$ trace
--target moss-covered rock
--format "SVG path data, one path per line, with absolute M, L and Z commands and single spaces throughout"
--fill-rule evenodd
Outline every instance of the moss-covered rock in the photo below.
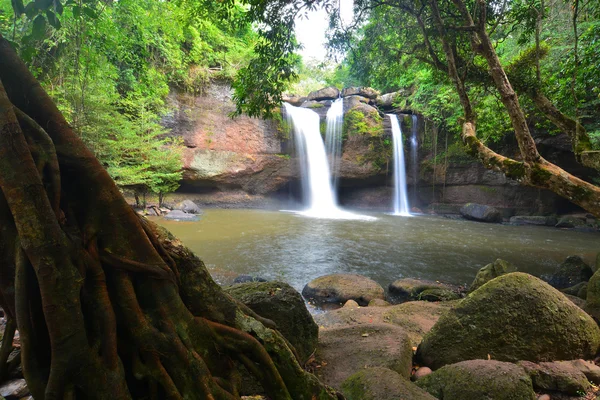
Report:
M 496 261 L 481 268 L 478 272 L 474 280 L 470 286 L 469 289 L 471 292 L 477 289 L 484 284 L 497 277 L 509 273 L 516 272 L 517 268 L 513 265 L 507 261 L 501 259 L 497 259 Z
M 594 357 L 600 344 L 600 330 L 592 318 L 571 302 L 561 293 L 539 279 L 527 274 L 517 272 L 501 276 L 487 283 L 469 295 L 441 317 L 431 330 L 425 336 L 417 351 L 417 358 L 421 363 L 434 369 L 465 360 L 493 358 L 498 360 L 515 362 L 521 360 L 529 360 L 534 362 Z
M 559 267 L 557 271 L 552 275 L 548 281 L 550 285 L 558 289 L 563 289 L 568 288 L 583 282 L 587 282 L 593 274 L 592 269 L 585 263 L 581 257 L 577 256 L 569 256 Z
M 593 317 L 596 321 L 600 321 L 600 270 L 597 270 L 589 280 L 586 292 L 586 302 L 584 310 Z
M 404 378 L 394 371 L 381 367 L 373 367 L 364 369 L 354 374 L 344 381 L 341 387 L 341 390 L 347 400 L 397 400 L 401 399 L 420 400 L 435 400 L 435 398 L 419 387 Z
M 584 300 L 586 299 L 587 295 L 587 290 L 588 282 L 581 282 L 575 285 L 561 290 L 562 293 L 578 297 Z
M 537 364 L 529 361 L 522 361 L 517 364 L 525 369 L 531 378 L 534 388 L 543 391 L 555 391 L 571 395 L 577 395 L 585 392 L 590 388 L 590 384 L 587 378 L 579 369 L 572 365 L 558 362 L 546 362 Z
M 522 368 L 510 363 L 491 360 L 470 360 L 446 366 L 417 381 L 416 385 L 424 389 L 429 393 L 437 398 L 447 400 L 536 400 L 531 380 Z
M 226 292 L 246 305 L 261 316 L 270 319 L 276 323 L 279 331 L 295 348 L 302 362 L 306 361 L 316 348 L 318 340 L 318 327 L 309 312 L 300 294 L 287 283 L 279 282 L 250 282 L 225 288 Z
M 425 300 L 426 301 L 438 301 L 455 300 L 459 298 L 458 292 L 458 288 L 450 285 L 438 282 L 411 278 L 403 278 L 392 282 L 388 287 L 388 301 L 395 304 L 411 301 Z
M 343 304 L 352 299 L 362 306 L 367 306 L 370 301 L 374 299 L 384 299 L 384 289 L 376 282 L 367 277 L 356 274 L 330 274 L 315 279 L 310 282 L 303 288 L 302 295 L 307 299 L 313 301 L 317 304 L 330 303 Z

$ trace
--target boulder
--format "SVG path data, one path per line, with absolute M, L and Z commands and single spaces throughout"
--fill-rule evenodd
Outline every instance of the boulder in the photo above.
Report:
M 440 301 L 440 297 L 446 300 L 454 300 L 459 298 L 457 293 L 458 289 L 452 286 L 443 283 L 425 280 L 409 278 L 404 278 L 392 282 L 388 287 L 388 301 L 392 303 L 397 304 L 409 301 L 421 300 L 430 301 Z
M 384 367 L 392 370 L 401 375 L 404 379 L 408 380 L 411 374 L 413 353 L 411 343 L 404 329 L 393 325 L 372 323 L 374 324 L 357 325 L 328 329 L 321 329 L 316 359 L 323 365 L 315 371 L 315 375 L 324 383 L 338 389 L 346 379 L 355 373 L 366 367 Z
M 578 228 L 586 226 L 587 220 L 584 216 L 567 215 L 559 218 L 557 223 L 555 226 L 559 228 Z
M 302 105 L 307 99 L 307 98 L 303 96 L 299 96 L 295 94 L 283 94 L 282 99 L 285 102 L 297 107 Z
M 316 348 L 318 339 L 318 327 L 306 307 L 301 295 L 287 283 L 279 282 L 254 282 L 236 285 L 225 288 L 226 292 L 247 306 L 259 315 L 275 322 L 280 332 L 295 348 L 302 362 L 306 361 Z
M 0 396 L 4 397 L 11 398 L 19 399 L 26 396 L 30 393 L 26 383 L 24 379 L 14 379 L 3 383 L 0 387 Z
M 174 210 L 180 210 L 186 213 L 193 214 L 202 214 L 202 211 L 199 206 L 192 201 L 190 200 L 183 200 L 183 201 L 179 203 L 174 206 Z
M 558 361 L 554 363 L 570 366 L 575 368 L 584 374 L 589 381 L 597 385 L 600 384 L 600 367 L 593 363 L 580 359 L 576 360 Z
M 355 95 L 367 98 L 368 99 L 375 99 L 381 94 L 376 90 L 369 87 L 351 87 L 342 89 L 342 97 L 354 96 Z
M 165 219 L 170 220 L 182 221 L 191 222 L 199 221 L 200 219 L 198 215 L 193 214 L 189 214 L 183 211 L 179 210 L 173 210 L 164 216 Z
M 341 387 L 341 391 L 347 400 L 396 400 L 400 399 L 421 400 L 435 400 L 435 398 L 397 373 L 389 369 L 380 367 L 362 369 L 344 381 Z
M 585 300 L 587 296 L 587 290 L 588 282 L 581 282 L 575 285 L 561 290 L 561 292 L 568 295 L 573 296 L 579 297 L 581 299 Z
M 529 375 L 535 389 L 545 391 L 555 391 L 571 395 L 575 395 L 585 392 L 590 388 L 590 384 L 584 374 L 578 369 L 572 365 L 555 362 L 546 362 L 537 364 L 529 361 L 522 361 L 517 364 L 522 367 Z
M 430 368 L 424 366 L 417 369 L 412 376 L 412 380 L 416 381 L 429 375 L 433 372 Z
M 468 291 L 473 291 L 489 281 L 499 276 L 504 275 L 508 273 L 516 272 L 517 268 L 513 265 L 507 261 L 501 259 L 497 259 L 496 261 L 481 268 L 478 272 L 474 280 L 470 286 Z
M 332 100 L 337 99 L 340 95 L 340 90 L 335 87 L 328 87 L 316 91 L 310 92 L 307 98 L 309 101 Z
M 443 314 L 435 325 L 425 336 L 417 351 L 417 359 L 423 364 L 435 370 L 445 365 L 467 360 L 492 358 L 497 360 L 515 362 L 521 360 L 535 361 L 534 362 L 594 357 L 600 345 L 600 329 L 592 318 L 570 301 L 561 293 L 543 281 L 528 274 L 516 272 L 500 276 L 487 283 L 456 304 L 454 308 Z
M 368 303 L 368 307 L 385 307 L 390 306 L 390 302 L 389 304 L 387 301 L 380 299 L 373 299 Z
M 554 216 L 512 216 L 509 221 L 511 225 L 516 225 L 520 226 L 524 225 L 545 226 L 555 226 L 559 220 Z
M 578 256 L 569 256 L 559 267 L 557 271 L 549 278 L 548 283 L 552 286 L 558 289 L 563 289 L 572 287 L 582 282 L 587 282 L 593 274 L 592 269 Z
M 505 400 L 535 400 L 536 398 L 530 378 L 522 368 L 511 363 L 492 360 L 470 360 L 448 365 L 417 381 L 416 385 L 424 389 L 436 398 L 447 400 L 478 400 L 482 399 Z
M 391 93 L 384 94 L 382 95 L 377 97 L 376 100 L 376 105 L 381 108 L 392 108 L 395 101 L 400 94 L 399 92 L 393 92 Z
M 595 262 L 591 267 L 594 273 L 600 269 L 600 252 L 599 252 L 596 257 Z
M 369 99 L 364 97 L 358 96 L 350 96 L 344 99 L 344 110 L 347 111 L 359 107 L 360 111 L 361 111 L 365 114 L 373 113 L 378 111 L 375 107 L 369 105 Z
M 494 207 L 480 204 L 470 203 L 466 203 L 460 210 L 461 215 L 468 219 L 483 222 L 498 223 L 503 221 L 502 213 Z
M 313 301 L 317 304 L 330 303 L 344 304 L 347 300 L 355 300 L 360 306 L 367 306 L 370 301 L 377 298 L 384 299 L 384 289 L 376 282 L 365 276 L 354 274 L 332 274 L 317 278 L 308 283 L 303 289 L 302 294 L 306 299 Z

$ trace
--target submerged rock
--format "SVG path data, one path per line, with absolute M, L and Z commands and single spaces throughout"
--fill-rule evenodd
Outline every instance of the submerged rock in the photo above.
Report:
M 388 324 L 374 324 L 357 325 L 328 329 L 322 329 L 320 332 L 319 347 L 316 354 L 317 361 L 321 362 L 322 367 L 317 369 L 315 373 L 322 382 L 333 387 L 339 388 L 346 379 L 355 373 L 367 367 L 384 367 L 392 370 L 401 375 L 404 379 L 408 380 L 411 372 L 413 352 L 411 343 L 406 333 L 402 328 Z
M 200 219 L 198 215 L 192 214 L 187 213 L 181 210 L 173 210 L 163 217 L 168 220 L 186 221 L 191 222 L 199 221 Z
M 347 400 L 397 400 L 401 399 L 420 400 L 435 400 L 435 398 L 397 373 L 389 369 L 381 367 L 373 367 L 364 369 L 354 374 L 344 381 L 341 387 L 341 390 Z
M 516 272 L 517 268 L 513 265 L 507 261 L 501 259 L 497 259 L 496 261 L 481 268 L 478 272 L 474 280 L 470 286 L 468 291 L 473 291 L 477 289 L 484 284 L 497 277 L 509 273 Z
M 448 365 L 417 381 L 416 385 L 424 389 L 429 393 L 437 398 L 447 400 L 478 400 L 482 399 L 505 400 L 535 400 L 536 398 L 530 378 L 522 368 L 511 363 L 492 360 L 470 360 Z
M 310 92 L 307 98 L 309 101 L 332 100 L 337 99 L 340 95 L 340 90 L 335 87 L 328 87 L 316 91 Z
M 226 292 L 247 306 L 261 316 L 270 319 L 277 324 L 277 328 L 282 334 L 295 348 L 303 364 L 316 349 L 318 338 L 318 327 L 309 312 L 300 294 L 287 283 L 279 282 L 256 282 L 240 284 L 225 288 Z
M 497 223 L 502 222 L 503 218 L 501 212 L 494 207 L 480 204 L 470 203 L 466 203 L 460 210 L 461 215 L 468 219 L 483 222 Z
M 426 301 L 436 301 L 455 300 L 461 297 L 457 294 L 458 288 L 454 287 L 450 285 L 438 282 L 411 278 L 404 278 L 392 282 L 388 287 L 388 301 L 395 304 L 411 301 L 425 300 Z
M 554 216 L 514 216 L 509 219 L 510 224 L 515 225 L 519 225 L 519 226 L 523 225 L 546 226 L 555 226 L 559 220 Z
M 552 275 L 548 281 L 550 285 L 558 289 L 563 289 L 571 287 L 580 283 L 589 281 L 589 280 L 593 274 L 592 269 L 578 256 L 569 256 L 559 267 L 557 271 Z
M 537 364 L 529 361 L 522 361 L 517 364 L 525 369 L 531 378 L 534 388 L 539 390 L 548 391 L 555 391 L 571 395 L 577 395 L 587 391 L 590 387 L 588 380 L 582 372 L 574 366 L 569 364 L 556 362 L 546 362 Z
M 501 276 L 487 283 L 457 303 L 455 307 L 443 314 L 431 330 L 425 336 L 417 351 L 417 358 L 421 363 L 434 369 L 450 364 L 465 360 L 492 358 L 503 361 L 529 360 L 534 362 L 594 357 L 600 345 L 600 330 L 592 318 L 571 302 L 561 293 L 539 279 L 527 274 L 517 272 Z
M 303 289 L 302 294 L 305 298 L 313 301 L 318 304 L 327 303 L 332 303 L 343 304 L 349 300 L 353 300 L 362 306 L 367 306 L 370 301 L 374 299 L 384 299 L 384 289 L 376 282 L 365 276 L 354 274 L 332 274 L 317 278 L 308 283 Z

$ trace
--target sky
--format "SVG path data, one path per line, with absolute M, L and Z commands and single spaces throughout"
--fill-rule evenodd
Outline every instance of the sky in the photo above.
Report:
M 325 60 L 327 53 L 325 46 L 325 34 L 329 21 L 328 13 L 322 9 L 307 13 L 309 18 L 297 18 L 295 28 L 297 39 L 305 48 L 299 52 L 306 62 L 310 59 L 315 59 L 319 61 Z M 352 17 L 352 0 L 340 0 L 341 10 L 342 17 L 344 21 L 350 21 Z

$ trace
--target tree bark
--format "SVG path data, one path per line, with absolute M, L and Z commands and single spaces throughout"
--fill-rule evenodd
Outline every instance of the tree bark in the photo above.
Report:
M 211 278 L 203 263 L 172 236 L 137 215 L 125 201 L 109 175 L 72 130 L 53 102 L 4 39 L 0 39 L 0 301 L 9 316 L 14 315 L 21 338 L 23 371 L 33 397 L 38 400 L 81 399 L 234 399 L 239 397 L 239 368 L 246 368 L 262 385 L 268 396 L 274 399 L 335 399 L 337 395 L 300 367 L 289 344 L 274 328 L 273 323 L 260 317 L 225 294 Z

